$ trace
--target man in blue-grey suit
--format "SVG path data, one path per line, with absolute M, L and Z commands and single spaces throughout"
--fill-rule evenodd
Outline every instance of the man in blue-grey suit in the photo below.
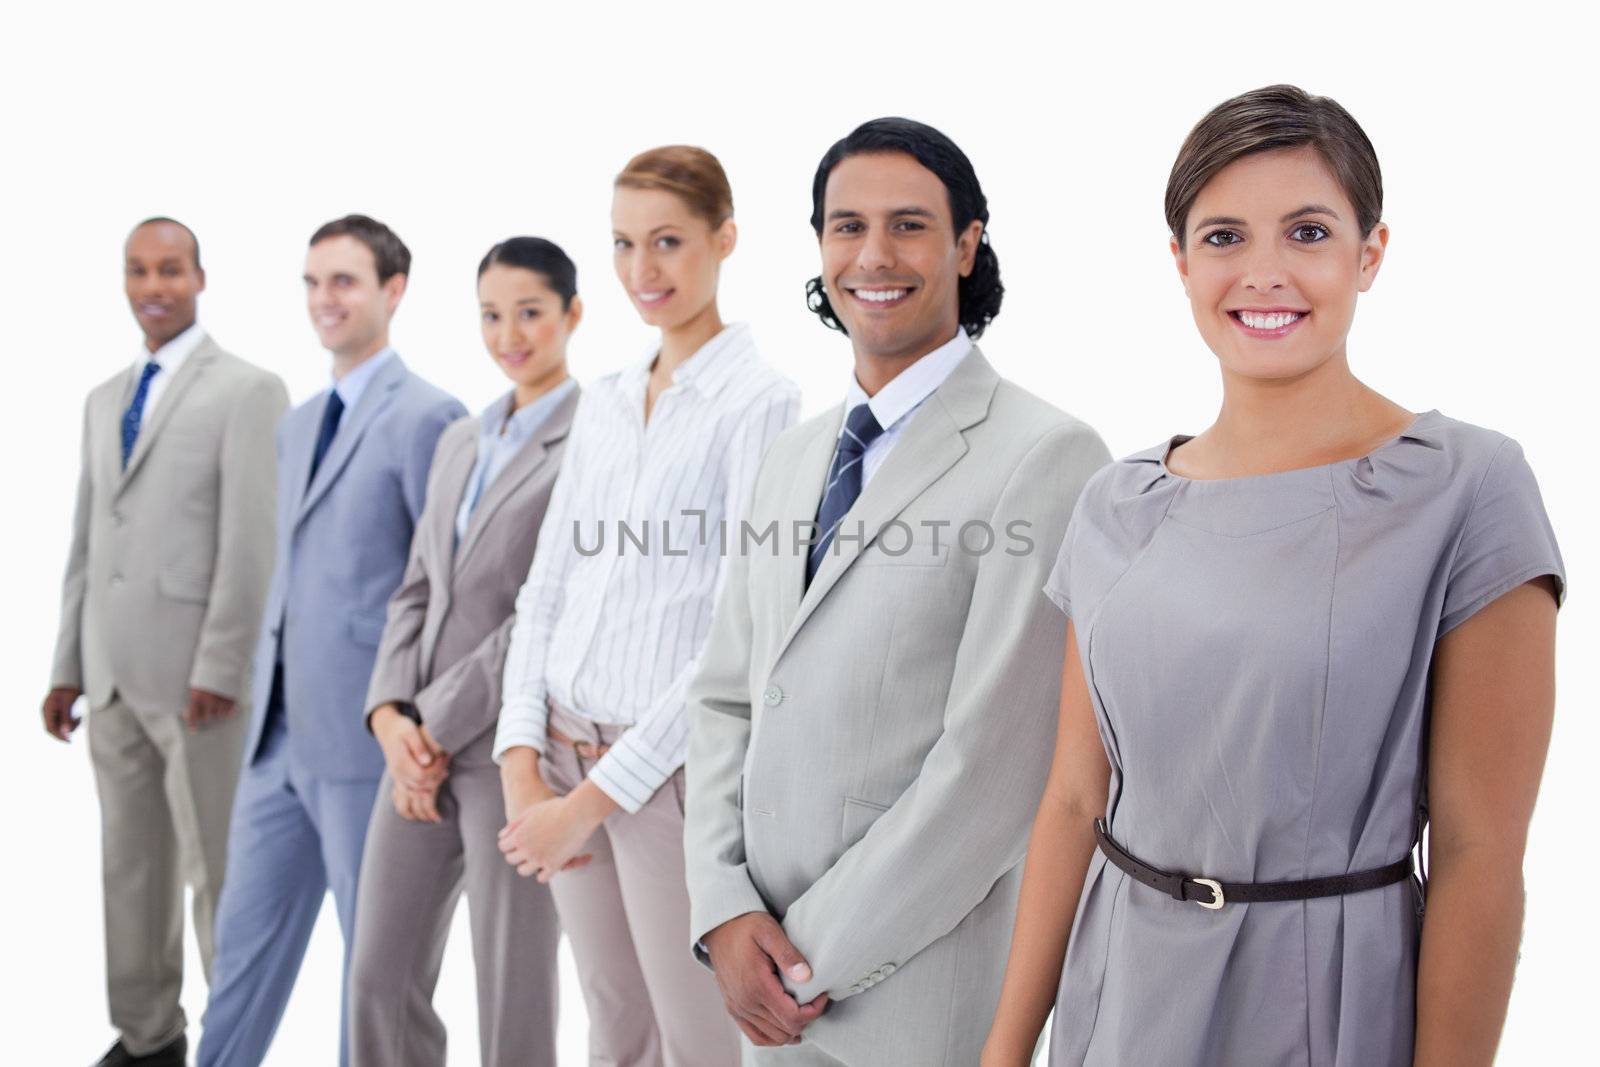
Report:
M 411 253 L 388 226 L 354 214 L 322 226 L 311 238 L 304 275 L 312 324 L 333 359 L 333 386 L 285 415 L 278 429 L 278 535 L 276 564 L 255 661 L 252 720 L 231 825 L 226 874 L 217 917 L 213 978 L 197 1060 L 201 1067 L 254 1067 L 262 1062 L 284 1010 L 326 891 L 332 889 L 348 956 L 364 840 L 384 762 L 361 714 L 389 599 L 401 580 L 437 440 L 448 423 L 467 413 L 459 402 L 410 372 L 388 344 L 389 323 L 405 291 Z M 341 1010 L 340 1064 L 348 1056 Z

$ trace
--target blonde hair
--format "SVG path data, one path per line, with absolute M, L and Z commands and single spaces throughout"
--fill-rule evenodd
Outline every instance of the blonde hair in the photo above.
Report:
M 650 149 L 633 157 L 615 179 L 615 187 L 662 190 L 678 196 L 693 212 L 715 228 L 733 215 L 733 203 L 730 185 L 722 166 L 714 155 L 702 148 L 685 145 L 673 145 Z

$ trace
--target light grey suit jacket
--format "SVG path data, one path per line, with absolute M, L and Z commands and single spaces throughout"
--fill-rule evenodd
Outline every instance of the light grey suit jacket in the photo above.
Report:
M 805 1038 L 850 1066 L 971 1067 L 992 1019 L 1008 949 L 1026 839 L 1052 753 L 1066 622 L 1041 593 L 1080 488 L 1111 457 L 1093 430 L 1000 378 L 976 347 L 918 411 L 841 526 L 839 552 L 827 555 L 808 589 L 793 523 L 815 518 L 844 412 L 841 406 L 782 435 L 765 457 L 748 520 L 757 533 L 776 520 L 779 546 L 734 554 L 698 678 L 691 690 L 686 841 L 694 939 L 736 915 L 759 910 L 775 914 L 813 969 L 813 980 L 790 988 L 802 1003 L 826 991 L 833 1002 Z M 844 539 L 858 519 L 865 524 L 865 544 Z
M 274 481 L 273 428 L 288 403 L 280 378 L 225 352 L 207 335 L 182 364 L 141 429 L 125 470 L 121 460 L 121 421 L 140 376 L 134 368 L 120 372 L 90 392 L 84 410 L 80 479 L 51 684 L 84 689 L 91 708 L 105 707 L 115 693 L 132 706 L 182 712 L 193 687 L 241 701 L 247 696 L 250 665 L 273 559 Z
M 482 420 L 476 417 L 457 421 L 440 438 L 427 488 L 427 503 L 416 530 L 404 579 L 389 603 L 387 620 L 367 694 L 366 715 L 383 703 L 412 704 L 434 738 L 455 759 L 492 734 L 499 714 L 501 674 L 515 616 L 515 601 L 532 559 L 580 393 L 574 388 L 484 490 L 458 546 L 454 522 L 476 459 Z M 491 763 L 487 745 L 481 762 Z
M 345 413 L 314 479 L 307 479 L 329 389 L 284 415 L 278 434 L 280 512 L 277 555 L 257 651 L 253 717 L 246 749 L 247 764 L 259 755 L 274 667 L 281 640 L 284 710 L 289 728 L 288 755 L 295 765 L 324 780 L 378 780 L 384 768 L 380 749 L 365 729 L 360 715 L 386 617 L 386 605 L 403 577 L 416 520 L 422 513 L 432 458 L 445 426 L 466 414 L 460 402 L 416 375 L 395 355 L 373 376 L 355 406 Z

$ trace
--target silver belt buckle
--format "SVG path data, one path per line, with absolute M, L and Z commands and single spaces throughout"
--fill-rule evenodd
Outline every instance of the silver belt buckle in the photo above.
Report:
M 1212 891 L 1213 899 L 1209 902 L 1199 900 L 1195 901 L 1199 906 L 1208 910 L 1220 910 L 1226 903 L 1222 887 L 1216 880 L 1198 877 L 1192 877 L 1190 881 L 1207 887 Z

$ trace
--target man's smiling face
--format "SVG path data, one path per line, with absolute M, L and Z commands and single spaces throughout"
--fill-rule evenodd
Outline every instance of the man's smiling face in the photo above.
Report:
M 948 192 L 939 177 L 907 153 L 885 152 L 849 156 L 832 169 L 826 182 L 820 246 L 824 284 L 828 299 L 860 355 L 914 360 L 952 339 L 959 323 L 959 283 L 972 269 L 983 225 L 975 219 L 957 235 L 953 223 Z

